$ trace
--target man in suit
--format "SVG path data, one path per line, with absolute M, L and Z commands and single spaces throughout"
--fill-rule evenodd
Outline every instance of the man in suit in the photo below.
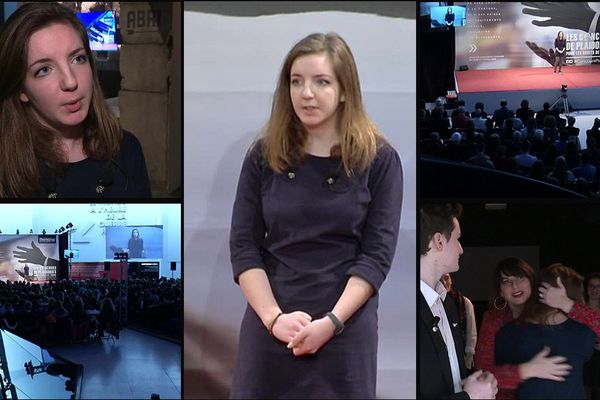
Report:
M 458 260 L 463 251 L 460 242 L 460 226 L 458 219 L 463 211 L 461 205 L 445 204 L 423 204 L 420 210 L 420 284 L 421 292 L 419 306 L 420 317 L 419 328 L 419 347 L 420 367 L 419 398 L 490 399 L 494 399 L 497 392 L 497 380 L 490 372 L 477 371 L 468 376 L 464 359 L 464 343 L 460 330 L 458 314 L 455 303 L 448 297 L 446 290 L 440 279 L 443 274 L 455 272 L 459 269 Z

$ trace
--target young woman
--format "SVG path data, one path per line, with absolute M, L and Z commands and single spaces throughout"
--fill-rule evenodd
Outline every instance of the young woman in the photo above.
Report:
M 558 72 L 561 73 L 561 68 L 566 62 L 566 40 L 562 31 L 559 31 L 557 37 L 554 42 L 554 50 L 555 58 L 554 69 L 554 73 L 557 73 L 556 69 L 558 65 Z
M 151 197 L 145 161 L 140 144 L 132 134 L 122 130 L 117 119 L 104 102 L 86 30 L 73 12 L 61 4 L 49 2 L 23 4 L 10 16 L 0 33 L 0 197 L 52 198 L 61 197 L 91 198 L 104 197 Z
M 521 399 L 535 398 L 540 399 L 586 399 L 583 381 L 583 367 L 585 362 L 591 358 L 596 338 L 595 332 L 587 326 L 569 318 L 565 312 L 559 308 L 551 307 L 539 301 L 537 296 L 533 296 L 517 320 L 503 327 L 496 336 L 495 351 L 495 360 L 498 365 L 523 363 L 544 351 L 568 362 L 572 368 L 569 374 L 563 375 L 561 379 L 531 379 L 521 383 L 518 388 L 517 397 Z M 540 281 L 546 289 L 553 286 L 564 289 L 570 301 L 579 304 L 583 304 L 583 278 L 574 270 L 561 264 L 554 264 L 540 271 Z M 540 299 L 544 297 L 544 293 L 540 292 Z
M 140 236 L 138 229 L 133 229 L 131 233 L 131 237 L 128 241 L 128 252 L 130 258 L 141 258 L 145 256 L 145 253 L 143 240 Z
M 600 340 L 597 340 L 592 358 L 585 366 L 584 371 L 584 383 L 586 387 L 587 395 L 587 399 L 596 400 L 600 399 Z M 584 297 L 586 305 L 597 312 L 600 316 L 600 273 L 596 272 L 586 277 L 584 281 Z
M 374 398 L 377 366 L 377 319 L 378 291 L 389 270 L 395 252 L 402 200 L 402 170 L 399 157 L 365 113 L 355 61 L 347 43 L 336 33 L 309 35 L 294 45 L 285 59 L 274 96 L 271 115 L 261 138 L 252 146 L 243 163 L 232 218 L 230 248 L 235 281 L 240 285 L 248 303 L 242 323 L 231 398 Z
M 549 357 L 550 351 L 544 349 L 525 362 L 514 364 L 497 365 L 495 361 L 495 345 L 496 335 L 502 327 L 520 316 L 527 302 L 532 298 L 532 291 L 535 286 L 535 273 L 532 267 L 525 261 L 516 257 L 509 257 L 500 261 L 496 267 L 490 300 L 490 309 L 484 313 L 483 319 L 479 332 L 475 353 L 475 368 L 493 372 L 498 381 L 498 389 L 497 399 L 515 399 L 517 386 L 526 379 L 537 378 L 561 381 L 569 372 L 571 367 L 560 357 Z M 540 290 L 546 294 L 543 301 L 554 307 L 561 306 L 569 318 L 589 326 L 600 336 L 600 323 L 595 312 L 584 305 L 571 302 L 565 292 L 550 289 L 544 286 Z

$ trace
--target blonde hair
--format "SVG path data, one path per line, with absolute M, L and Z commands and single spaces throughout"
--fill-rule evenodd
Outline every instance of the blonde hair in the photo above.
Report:
M 340 86 L 340 91 L 346 99 L 338 106 L 340 139 L 339 153 L 346 173 L 349 177 L 355 167 L 364 172 L 376 156 L 378 144 L 386 141 L 364 110 L 358 74 L 354 58 L 346 42 L 336 33 L 319 33 L 310 34 L 298 42 L 288 53 L 283 64 L 273 99 L 271 115 L 262 132 L 263 155 L 270 168 L 279 173 L 290 167 L 297 165 L 304 157 L 304 147 L 307 137 L 307 132 L 293 110 L 290 94 L 290 75 L 292 64 L 299 56 L 326 53 Z M 336 148 L 332 153 L 336 154 Z

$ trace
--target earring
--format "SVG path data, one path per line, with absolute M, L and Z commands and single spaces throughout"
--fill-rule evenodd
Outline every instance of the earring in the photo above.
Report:
M 495 298 L 493 303 L 494 307 L 495 308 L 499 311 L 501 311 L 505 309 L 507 305 L 507 303 L 505 299 L 504 299 L 500 296 L 499 296 Z M 502 307 L 498 307 L 497 302 L 501 298 L 504 303 Z

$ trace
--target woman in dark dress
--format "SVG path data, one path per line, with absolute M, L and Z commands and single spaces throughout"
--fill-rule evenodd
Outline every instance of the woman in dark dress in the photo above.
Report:
M 144 257 L 145 253 L 143 241 L 140 237 L 138 229 L 133 229 L 130 238 L 128 242 L 128 253 L 130 258 L 140 258 Z
M 557 37 L 554 42 L 554 50 L 555 58 L 554 69 L 554 73 L 557 73 L 556 69 L 558 65 L 558 72 L 561 73 L 561 68 L 566 62 L 566 52 L 565 54 L 566 46 L 566 40 L 562 31 L 559 31 Z
M 587 326 L 569 318 L 565 312 L 542 303 L 537 296 L 531 296 L 518 319 L 506 325 L 498 332 L 495 342 L 495 356 L 496 364 L 517 364 L 527 361 L 542 350 L 547 349 L 551 356 L 564 356 L 572 368 L 562 381 L 536 378 L 528 379 L 519 385 L 517 398 L 522 399 L 585 399 L 583 376 L 584 363 L 591 358 L 596 340 L 596 333 Z M 583 303 L 583 278 L 574 270 L 561 264 L 554 264 L 540 271 L 539 280 L 542 286 L 564 287 L 569 299 L 577 303 Z M 542 291 L 539 296 L 545 296 Z
M 130 133 L 122 130 L 118 120 L 111 112 L 104 101 L 86 30 L 74 13 L 63 5 L 49 2 L 23 4 L 9 17 L 0 34 L 0 197 L 52 198 L 61 197 L 93 198 L 104 197 L 150 197 L 151 193 L 145 161 L 139 141 Z
M 593 355 L 591 359 L 586 363 L 584 371 L 584 381 L 588 395 L 588 399 L 593 400 L 600 400 L 600 340 L 597 339 Z M 584 281 L 584 286 L 585 290 L 584 295 L 585 301 L 588 307 L 589 307 L 598 313 L 598 318 L 600 319 L 600 272 L 595 272 L 586 277 Z
M 243 163 L 233 210 L 230 243 L 234 279 L 240 286 L 248 302 L 240 330 L 239 345 L 231 394 L 233 398 L 374 398 L 377 367 L 377 321 L 378 291 L 388 272 L 395 252 L 402 200 L 402 169 L 400 159 L 364 111 L 355 60 L 345 41 L 335 33 L 309 35 L 295 45 L 285 59 L 274 96 L 271 115 L 261 138 L 252 146 Z

